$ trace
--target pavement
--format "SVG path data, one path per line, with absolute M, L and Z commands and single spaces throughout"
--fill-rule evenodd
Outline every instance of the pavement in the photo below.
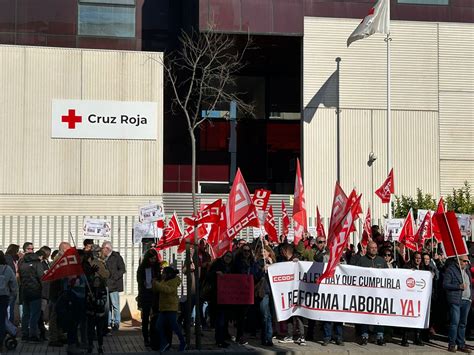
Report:
M 354 327 L 347 324 L 344 328 L 345 346 L 339 346 L 332 343 L 324 348 L 321 341 L 312 342 L 308 341 L 306 346 L 301 346 L 293 343 L 287 344 L 281 344 L 274 338 L 274 347 L 265 347 L 261 345 L 259 339 L 255 337 L 248 338 L 249 344 L 243 346 L 231 341 L 228 349 L 217 349 L 214 340 L 214 331 L 202 331 L 202 345 L 201 350 L 195 350 L 192 345 L 185 353 L 216 354 L 224 354 L 231 353 L 237 355 L 243 354 L 247 355 L 254 354 L 279 354 L 303 355 L 316 354 L 340 354 L 351 355 L 375 353 L 380 354 L 415 354 L 419 355 L 426 354 L 447 354 L 446 337 L 438 336 L 424 346 L 416 346 L 410 343 L 410 347 L 403 347 L 399 345 L 400 339 L 395 337 L 384 346 L 379 346 L 373 343 L 363 346 L 356 343 Z M 134 321 L 122 323 L 119 331 L 114 332 L 104 338 L 104 354 L 159 354 L 145 347 L 141 335 L 140 324 Z M 67 346 L 60 348 L 47 346 L 47 342 L 36 344 L 23 342 L 18 338 L 18 347 L 14 350 L 6 351 L 4 346 L 3 355 L 8 354 L 37 355 L 43 354 L 60 355 L 68 355 Z M 174 344 L 169 352 L 171 354 L 177 351 L 178 340 L 174 338 Z M 474 341 L 468 341 L 467 346 L 474 350 Z M 320 332 L 316 334 L 316 340 L 321 338 Z M 193 343 L 195 338 L 193 333 Z

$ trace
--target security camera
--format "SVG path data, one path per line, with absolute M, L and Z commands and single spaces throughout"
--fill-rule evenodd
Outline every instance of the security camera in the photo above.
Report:
M 370 152 L 369 154 L 369 158 L 367 164 L 370 168 L 371 167 L 377 158 L 378 157 L 374 154 L 376 153 Z

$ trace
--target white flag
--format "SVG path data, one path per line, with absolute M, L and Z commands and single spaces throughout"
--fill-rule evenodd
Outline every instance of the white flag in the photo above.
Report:
M 378 0 L 374 7 L 370 9 L 369 13 L 362 21 L 352 33 L 347 40 L 347 48 L 354 41 L 368 37 L 375 33 L 390 34 L 390 0 Z

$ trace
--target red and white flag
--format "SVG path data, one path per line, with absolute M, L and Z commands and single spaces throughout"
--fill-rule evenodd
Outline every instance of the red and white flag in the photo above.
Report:
M 468 255 L 468 250 L 466 244 L 462 236 L 461 232 L 456 216 L 455 212 L 451 211 L 443 213 L 435 213 L 433 219 L 435 220 L 442 238 L 442 242 L 443 248 L 447 257 L 456 257 L 462 255 Z
M 439 243 L 443 241 L 441 234 L 440 229 L 438 226 L 437 220 L 434 218 L 432 218 L 432 222 L 433 232 L 434 237 L 437 241 Z M 436 213 L 445 213 L 444 202 L 443 198 L 441 197 L 438 203 L 437 209 Z
M 399 242 L 402 243 L 406 244 L 406 241 L 411 242 L 415 241 L 414 240 L 414 221 L 412 209 L 410 209 L 406 218 L 403 225 L 399 235 Z
M 364 221 L 363 230 L 362 236 L 361 245 L 365 247 L 369 244 L 367 243 L 372 240 L 371 218 L 371 212 L 370 207 L 369 205 L 367 212 L 366 217 Z
M 67 277 L 72 276 L 80 275 L 84 273 L 81 262 L 81 259 L 75 247 L 71 247 L 65 251 L 63 255 L 53 263 L 53 264 L 41 278 L 42 281 L 52 281 Z
M 293 216 L 294 224 L 294 244 L 297 245 L 302 238 L 305 231 L 306 233 L 308 228 L 307 223 L 307 216 L 305 204 L 304 190 L 299 159 L 297 159 L 297 166 L 295 183 L 294 194 Z
M 416 234 L 415 238 L 415 242 L 418 243 L 419 247 L 418 249 L 421 250 L 425 240 L 431 238 L 433 233 L 432 232 L 432 219 L 431 212 L 427 211 L 422 222 L 419 227 Z
M 317 235 L 318 237 L 322 237 L 326 238 L 326 234 L 322 222 L 318 206 L 317 207 Z
M 376 4 L 370 9 L 368 14 L 361 22 L 358 26 L 352 33 L 347 40 L 347 47 L 349 47 L 351 43 L 357 40 L 363 39 L 370 36 L 375 33 L 390 34 L 390 0 L 378 0 Z
M 318 278 L 317 282 L 319 283 L 326 278 L 334 276 L 335 270 L 340 261 L 341 257 L 348 242 L 352 227 L 355 222 L 358 218 L 358 211 L 362 194 L 354 201 L 348 202 L 346 207 L 344 205 L 345 214 L 338 225 L 336 225 L 334 229 L 335 237 L 332 243 L 329 247 L 329 259 L 325 270 L 322 275 Z
M 384 182 L 381 187 L 376 190 L 375 193 L 382 201 L 382 203 L 389 203 L 390 201 L 391 194 L 395 193 L 394 192 L 394 184 L 393 169 L 391 169 L 389 174 L 385 181 Z
M 220 214 L 220 210 L 222 203 L 222 199 L 219 199 L 206 206 L 200 211 L 197 214 L 197 216 L 191 218 L 187 217 L 182 220 L 187 224 L 194 226 L 205 223 L 218 223 Z
M 335 227 L 339 224 L 344 217 L 345 213 L 345 209 L 347 204 L 348 198 L 338 182 L 336 182 L 334 195 L 329 226 L 327 237 L 328 246 L 334 237 L 334 231 Z
M 282 200 L 281 204 L 282 212 L 282 235 L 287 236 L 288 236 L 289 230 L 290 221 L 286 208 L 284 201 Z
M 265 230 L 268 235 L 271 242 L 277 243 L 279 242 L 278 240 L 277 229 L 276 229 L 274 217 L 273 210 L 272 206 L 270 206 L 267 214 L 266 217 L 264 225 Z
M 156 247 L 157 250 L 163 250 L 173 246 L 179 245 L 180 239 L 182 236 L 182 232 L 179 225 L 176 214 L 174 212 L 168 223 L 168 226 L 164 230 L 164 235 L 159 241 Z
M 252 200 L 252 201 L 255 206 L 257 210 L 263 211 L 265 212 L 271 195 L 271 191 L 270 190 L 262 189 L 256 189 L 254 193 Z

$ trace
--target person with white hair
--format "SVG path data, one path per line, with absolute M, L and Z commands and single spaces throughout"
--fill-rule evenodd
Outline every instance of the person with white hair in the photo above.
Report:
M 126 272 L 126 269 L 124 261 L 122 257 L 118 252 L 114 251 L 111 242 L 105 241 L 102 245 L 102 255 L 106 264 L 107 268 L 110 272 L 110 276 L 107 280 L 107 285 L 109 293 L 110 303 L 110 310 L 108 319 L 108 323 L 112 330 L 118 330 L 120 325 L 121 318 L 120 313 L 120 302 L 119 293 L 124 291 L 123 276 Z

